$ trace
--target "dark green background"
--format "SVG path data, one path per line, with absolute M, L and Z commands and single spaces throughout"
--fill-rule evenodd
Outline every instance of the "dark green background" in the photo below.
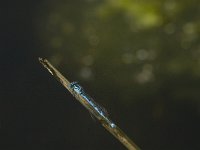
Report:
M 0 150 L 23 149 L 38 150 L 51 149 L 60 150 L 64 149 L 79 150 L 125 149 L 118 141 L 97 123 L 93 121 L 87 111 L 38 63 L 38 57 L 46 57 L 71 81 L 78 81 L 93 98 L 107 109 L 112 119 L 144 150 L 195 150 L 200 149 L 199 137 L 200 133 L 200 44 L 200 8 L 198 0 L 172 0 L 153 0 L 149 1 L 127 0 L 70 0 L 60 0 L 56 1 L 50 0 L 33 1 L 18 0 L 1 2 L 0 7 L 1 14 L 0 55 L 0 69 L 1 73 L 0 88 L 0 135 Z

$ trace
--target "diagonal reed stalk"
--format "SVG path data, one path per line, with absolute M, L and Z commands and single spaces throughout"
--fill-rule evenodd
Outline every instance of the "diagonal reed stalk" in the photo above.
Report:
M 108 117 L 107 113 L 104 108 L 97 104 L 90 96 L 86 94 L 82 87 L 76 82 L 69 82 L 52 64 L 46 59 L 39 58 L 40 63 L 59 81 L 80 103 L 101 123 L 104 128 L 105 128 L 122 143 L 127 149 L 132 150 L 140 150 L 140 149 L 124 132 Z

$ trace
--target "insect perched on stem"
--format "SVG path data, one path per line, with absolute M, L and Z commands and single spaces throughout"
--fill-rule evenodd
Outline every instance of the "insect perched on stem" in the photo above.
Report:
M 86 93 L 82 87 L 82 86 L 79 85 L 77 81 L 73 82 L 72 83 L 71 81 L 70 86 L 73 90 L 74 92 L 73 96 L 74 94 L 74 97 L 82 96 L 83 97 L 87 100 L 87 102 L 91 104 L 95 109 L 96 110 L 101 114 L 104 116 L 108 117 L 109 116 L 107 110 L 102 106 L 93 100 L 93 98 L 92 98 Z M 95 119 L 97 119 L 92 115 L 94 114 L 90 113 L 92 118 Z
M 72 82 L 70 83 L 54 66 L 49 63 L 49 61 L 45 59 L 39 58 L 40 63 L 62 84 L 83 106 L 101 123 L 101 125 L 105 128 L 122 143 L 127 149 L 132 150 L 140 150 L 140 148 L 114 123 L 109 117 L 107 112 L 105 108 L 101 106 L 90 97 L 77 82 Z

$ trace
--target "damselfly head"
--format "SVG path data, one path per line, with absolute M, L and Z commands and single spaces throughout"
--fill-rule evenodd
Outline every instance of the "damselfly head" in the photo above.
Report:
M 79 94 L 82 94 L 83 92 L 83 88 L 79 85 L 77 81 L 72 82 L 70 84 L 70 88 L 72 88 L 72 90 Z

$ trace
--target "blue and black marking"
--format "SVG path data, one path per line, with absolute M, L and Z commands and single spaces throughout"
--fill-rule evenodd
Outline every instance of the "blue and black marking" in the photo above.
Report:
M 86 94 L 84 90 L 78 83 L 79 82 L 74 81 L 76 82 L 71 82 L 70 85 L 70 87 L 73 91 L 73 95 L 78 98 L 80 96 L 86 100 L 101 116 L 108 117 L 108 114 L 105 108 L 101 106 L 96 102 L 87 94 Z

